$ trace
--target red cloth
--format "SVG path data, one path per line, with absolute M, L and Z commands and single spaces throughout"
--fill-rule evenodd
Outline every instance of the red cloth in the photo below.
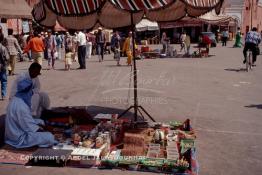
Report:
M 204 35 L 202 39 L 202 43 L 210 45 L 208 44 L 211 44 L 211 41 L 209 37 L 205 35 Z

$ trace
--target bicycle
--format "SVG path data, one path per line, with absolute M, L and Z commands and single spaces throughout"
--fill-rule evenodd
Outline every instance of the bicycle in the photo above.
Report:
M 252 60 L 253 58 L 252 59 L 253 55 L 253 54 L 251 50 L 249 49 L 247 53 L 246 66 L 246 71 L 249 72 L 247 71 L 252 70 L 252 64 L 253 64 Z

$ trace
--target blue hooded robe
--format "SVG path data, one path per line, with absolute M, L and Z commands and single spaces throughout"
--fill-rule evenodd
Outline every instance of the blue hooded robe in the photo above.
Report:
M 17 92 L 14 98 L 10 102 L 7 108 L 7 111 L 5 125 L 5 142 L 8 144 L 17 148 L 23 148 L 35 146 L 43 147 L 47 147 L 51 146 L 56 143 L 53 135 L 49 132 L 37 132 L 39 128 L 38 124 L 44 124 L 43 120 L 33 118 L 31 112 L 31 98 L 33 94 L 32 89 L 32 80 L 28 79 L 24 79 L 20 81 L 19 80 L 17 88 Z

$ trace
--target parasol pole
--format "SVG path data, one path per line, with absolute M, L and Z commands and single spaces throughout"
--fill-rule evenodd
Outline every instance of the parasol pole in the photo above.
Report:
M 132 40 L 132 46 L 133 64 L 133 69 L 134 87 L 134 105 L 131 106 L 121 114 L 120 114 L 119 118 L 123 117 L 127 112 L 133 108 L 134 108 L 134 123 L 138 124 L 138 111 L 139 113 L 143 119 L 144 120 L 141 122 L 145 122 L 145 117 L 144 119 L 143 113 L 145 113 L 147 117 L 149 117 L 154 123 L 155 121 L 155 120 L 143 107 L 138 105 L 138 96 L 137 75 L 136 58 L 135 38 L 135 32 L 134 15 L 131 11 L 130 15 L 131 17 L 131 22 Z
M 133 49 L 132 53 L 133 57 L 133 65 L 134 81 L 134 121 L 137 122 L 138 116 L 137 114 L 138 110 L 138 104 L 137 87 L 137 75 L 136 58 L 136 53 L 135 49 L 136 51 L 135 44 L 135 26 L 133 17 L 133 13 L 131 13 L 131 22 L 132 38 L 132 44 L 133 48 L 131 49 Z

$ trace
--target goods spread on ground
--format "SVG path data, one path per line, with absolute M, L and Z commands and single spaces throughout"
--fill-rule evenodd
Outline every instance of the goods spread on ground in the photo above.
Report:
M 190 119 L 184 122 L 172 121 L 168 123 L 148 123 L 143 127 L 135 128 L 129 119 L 118 119 L 118 115 L 104 114 L 99 114 L 94 117 L 92 122 L 80 123 L 71 116 L 49 117 L 46 121 L 48 130 L 54 134 L 59 143 L 51 148 L 52 152 L 57 151 L 57 152 L 67 150 L 66 155 L 63 160 L 63 166 L 69 166 L 76 165 L 80 167 L 93 167 L 107 169 L 117 168 L 130 170 L 158 172 L 163 173 L 181 174 L 188 175 L 186 174 L 196 175 L 198 171 L 196 156 L 195 140 L 196 138 L 194 131 L 190 125 Z M 34 160 L 33 164 L 37 162 L 37 166 L 42 163 Z M 49 152 L 45 148 L 44 152 Z M 37 155 L 41 152 L 40 148 Z

